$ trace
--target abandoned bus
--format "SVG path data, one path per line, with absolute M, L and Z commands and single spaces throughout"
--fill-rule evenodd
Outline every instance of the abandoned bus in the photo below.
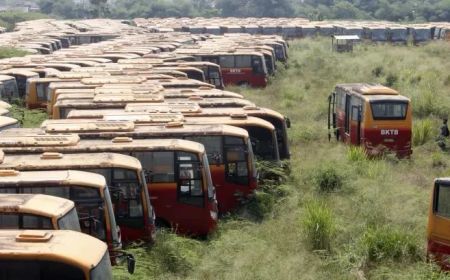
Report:
M 132 156 L 140 160 L 145 171 L 139 174 L 127 172 L 123 172 L 115 178 L 110 173 L 96 169 L 90 170 L 111 178 L 112 182 L 108 182 L 112 189 L 115 185 L 113 180 L 117 180 L 117 187 L 130 191 L 131 187 L 138 187 L 134 184 L 123 181 L 137 180 L 137 176 L 145 174 L 151 194 L 151 202 L 155 209 L 157 221 L 161 224 L 171 226 L 180 233 L 196 235 L 206 235 L 216 228 L 217 222 L 217 203 L 215 197 L 215 191 L 211 178 L 208 161 L 203 145 L 193 142 L 184 140 L 164 139 L 153 140 L 135 139 L 124 137 L 117 137 L 111 140 L 82 140 L 71 145 L 55 145 L 35 144 L 19 147 L 10 147 L 13 140 L 24 143 L 26 138 L 39 138 L 44 137 L 53 138 L 57 135 L 34 135 L 22 136 L 11 134 L 0 137 L 0 145 L 5 153 L 38 153 L 52 151 L 70 153 L 84 153 L 115 152 Z M 129 215 L 133 217 L 138 216 L 142 219 L 143 209 L 138 201 L 129 201 L 127 210 Z M 143 228 L 142 220 L 136 220 L 132 223 L 131 219 L 128 226 L 139 229 Z M 138 199 L 139 190 L 135 190 L 128 194 L 128 198 Z M 117 220 L 123 232 L 120 216 Z M 82 154 L 87 158 L 92 158 L 87 155 Z M 143 183 L 146 178 L 142 178 Z
M 411 105 L 409 99 L 401 95 L 395 90 L 376 84 L 341 84 L 336 86 L 335 91 L 329 96 L 329 129 L 334 128 L 336 139 L 354 145 L 362 145 L 369 154 L 377 155 L 386 151 L 392 151 L 400 157 L 409 157 L 412 153 L 411 139 L 412 111 Z
M 29 109 L 43 108 L 47 108 L 48 97 L 47 94 L 48 93 L 47 89 L 50 83 L 62 81 L 67 82 L 79 82 L 83 78 L 89 77 L 92 75 L 85 73 L 60 73 L 58 77 L 42 78 L 32 78 L 27 80 L 26 89 L 26 95 L 25 100 L 26 104 Z
M 225 85 L 238 85 L 242 86 L 247 85 L 254 87 L 266 87 L 268 80 L 268 72 L 266 67 L 264 55 L 260 52 L 244 51 L 216 52 L 211 52 L 209 53 L 196 50 L 186 50 L 191 53 L 200 61 L 208 61 L 212 63 L 220 65 L 222 72 L 223 81 Z M 185 51 L 179 49 L 180 52 Z
M 153 210 L 150 203 L 147 189 L 145 185 L 145 179 L 142 174 L 142 168 L 139 161 L 129 156 L 119 154 L 105 153 L 86 154 L 86 153 L 73 154 L 45 153 L 41 155 L 29 154 L 29 150 L 33 153 L 32 145 L 49 145 L 47 150 L 56 150 L 58 145 L 70 145 L 69 141 L 65 141 L 66 136 L 47 136 L 43 135 L 31 136 L 2 136 L 1 144 L 7 154 L 0 168 L 4 169 L 9 168 L 22 171 L 66 170 L 70 169 L 81 170 L 96 173 L 105 176 L 108 188 L 104 188 L 106 193 L 110 191 L 114 209 L 115 219 L 120 228 L 120 234 L 114 226 L 109 228 L 111 232 L 107 233 L 115 243 L 120 241 L 119 234 L 123 242 L 129 242 L 140 239 L 153 242 L 155 234 Z M 18 155 L 24 153 L 28 155 Z
M 20 69 L 10 68 L 12 69 L 5 70 L 0 72 L 0 74 L 4 75 L 8 75 L 14 77 L 16 80 L 18 92 L 18 95 L 20 99 L 24 99 L 26 94 L 26 88 L 27 80 L 33 78 L 39 78 L 39 74 L 36 72 L 31 71 L 23 69 L 18 68 Z
M 16 81 L 14 77 L 13 76 L 5 75 L 0 75 L 0 96 L 1 100 L 5 101 L 9 103 L 10 103 L 20 98 L 18 89 Z
M 136 125 L 132 122 L 122 121 L 84 120 L 65 119 L 67 120 L 46 120 L 41 127 L 48 133 L 78 133 L 82 139 L 112 139 L 116 137 L 131 137 L 135 139 L 150 139 L 173 138 L 189 140 L 204 144 L 210 166 L 213 183 L 216 188 L 217 199 L 220 213 L 225 213 L 237 208 L 240 199 L 244 199 L 254 192 L 257 186 L 256 169 L 250 140 L 247 131 L 239 128 L 221 124 L 195 125 L 185 125 L 181 122 L 171 122 L 164 125 Z
M 58 279 L 77 280 L 113 280 L 112 271 L 107 246 L 101 241 L 88 235 L 78 232 L 66 230 L 2 230 L 0 233 L 0 278 L 5 280 L 22 279 L 45 279 L 54 280 Z
M 0 230 L 11 229 L 43 229 L 66 230 L 81 231 L 78 215 L 73 201 L 67 199 L 54 196 L 39 194 L 0 194 Z M 11 170 L 10 172 L 15 172 Z
M 428 257 L 434 260 L 446 271 L 450 270 L 450 263 L 448 257 L 450 254 L 450 235 L 448 228 L 450 225 L 450 178 L 437 178 L 435 180 L 430 202 L 428 222 L 427 233 L 428 244 L 427 245 L 427 253 Z

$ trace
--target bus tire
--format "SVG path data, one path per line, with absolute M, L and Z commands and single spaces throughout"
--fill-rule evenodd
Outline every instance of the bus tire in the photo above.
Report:
M 246 81 L 241 81 L 237 83 L 238 86 L 243 87 L 248 87 L 251 85 Z

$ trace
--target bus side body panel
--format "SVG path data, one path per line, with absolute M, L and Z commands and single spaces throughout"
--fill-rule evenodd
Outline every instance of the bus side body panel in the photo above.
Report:
M 215 229 L 217 225 L 216 221 L 212 220 L 210 216 L 209 210 L 206 206 L 202 208 L 185 204 L 179 203 L 177 199 L 177 183 L 150 183 L 148 187 L 151 194 L 151 202 L 155 209 L 157 219 L 162 220 L 174 229 L 178 233 L 190 235 L 190 234 L 198 236 L 207 235 Z
M 247 84 L 252 87 L 267 87 L 267 79 L 265 74 L 254 74 L 251 68 L 222 68 L 222 72 L 223 80 L 225 85 L 243 85 Z

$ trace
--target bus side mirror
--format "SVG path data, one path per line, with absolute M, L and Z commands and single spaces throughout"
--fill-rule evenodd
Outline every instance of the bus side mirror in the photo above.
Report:
M 291 128 L 291 122 L 290 118 L 286 117 L 285 116 L 286 124 L 287 128 Z
M 134 256 L 132 254 L 128 254 L 127 257 L 127 269 L 130 274 L 134 274 L 135 270 L 136 261 L 135 260 Z

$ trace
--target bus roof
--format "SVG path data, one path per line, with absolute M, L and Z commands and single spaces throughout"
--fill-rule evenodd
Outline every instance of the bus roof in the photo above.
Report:
M 38 194 L 0 194 L 0 213 L 22 213 L 33 214 L 48 217 L 60 217 L 64 215 L 74 208 L 74 202 L 70 200 L 58 197 L 48 195 Z
M 27 69 L 15 68 L 9 68 L 11 69 L 4 70 L 0 72 L 0 74 L 9 75 L 18 75 L 28 77 L 26 78 L 37 77 L 39 73 L 31 71 Z
M 45 169 L 52 170 L 90 168 L 124 168 L 137 170 L 141 170 L 142 168 L 140 161 L 133 157 L 125 155 L 113 153 L 82 153 L 72 154 L 50 153 L 44 153 L 42 154 L 10 154 L 4 155 L 0 168 L 3 169 L 15 169 L 27 171 L 28 170 L 40 170 Z M 15 147 L 10 146 L 1 148 L 6 152 L 24 153 L 27 148 Z
M 360 96 L 366 100 L 387 100 L 385 99 L 394 100 L 400 100 L 409 101 L 409 99 L 401 95 L 395 90 L 380 84 L 355 83 L 354 83 L 350 84 L 340 84 L 336 85 L 336 90 L 340 89 L 349 93 Z
M 4 75 L 0 75 L 0 82 L 3 81 L 15 80 L 16 79 L 12 76 Z
M 186 123 L 197 124 L 223 124 L 235 126 L 248 125 L 262 127 L 271 130 L 275 130 L 275 127 L 269 122 L 264 120 L 257 117 L 253 117 L 244 115 L 236 115 L 234 116 L 218 116 L 213 118 L 203 117 L 189 117 L 191 116 L 185 117 Z
M 8 184 L 12 185 L 23 184 L 28 184 L 31 186 L 35 185 L 37 187 L 43 184 L 72 185 L 74 184 L 87 187 L 103 189 L 106 185 L 105 178 L 101 175 L 95 173 L 73 170 L 62 170 L 40 171 L 24 171 L 6 170 L 0 165 L 0 185 L 4 185 Z M 17 169 L 22 169 L 18 164 Z M 11 155 L 5 155 L 8 157 Z
M 231 107 L 209 108 L 203 108 L 199 114 L 199 115 L 210 116 L 219 116 L 240 115 L 257 116 L 261 116 L 265 115 L 277 118 L 278 119 L 284 119 L 283 115 L 273 110 L 266 108 L 254 106 L 245 106 L 243 107 Z M 191 114 L 193 115 L 188 116 L 195 116 L 195 114 Z
M 134 135 L 150 135 L 155 137 L 170 134 L 185 134 L 186 136 L 203 134 L 207 135 L 218 134 L 241 136 L 245 136 L 248 135 L 247 131 L 233 126 L 219 124 L 215 125 L 209 124 L 184 124 L 181 122 L 171 122 L 166 125 L 151 125 L 153 126 L 143 125 L 135 126 L 133 122 L 125 121 L 114 121 L 110 122 L 102 120 L 88 120 L 81 122 L 68 119 L 62 120 L 48 120 L 43 123 L 41 127 L 48 133 L 57 132 L 67 132 L 78 133 L 89 132 L 107 134 L 110 132 L 121 133 L 135 137 Z
M 0 233 L 0 260 L 29 260 L 33 261 L 40 260 L 62 262 L 69 264 L 83 267 L 85 272 L 98 264 L 107 251 L 107 245 L 103 242 L 91 236 L 79 232 L 63 230 L 57 230 L 53 231 L 47 230 L 2 230 Z
M 10 117 L 5 116 L 1 116 L 0 114 L 0 127 L 8 126 L 9 125 L 13 125 L 18 123 L 18 120 Z

